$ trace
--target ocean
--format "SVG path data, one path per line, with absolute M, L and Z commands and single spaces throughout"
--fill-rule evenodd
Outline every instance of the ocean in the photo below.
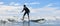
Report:
M 40 24 L 42 23 L 32 22 L 13 22 L 11 23 L 7 23 L 3 24 L 5 23 L 0 23 L 0 26 L 60 26 L 60 24 L 58 23 L 44 23 Z
M 13 18 L 5 18 L 7 17 L 4 18 L 0 17 L 0 26 L 60 26 L 60 20 L 56 19 L 58 20 L 49 20 L 37 22 L 31 22 L 33 21 L 27 22 L 29 21 L 25 19 L 24 23 L 19 17 L 18 19 L 14 17 L 15 18 L 11 17 Z M 34 19 L 33 18 L 33 20 L 34 20 Z M 43 24 L 43 22 L 44 22 L 44 23 Z

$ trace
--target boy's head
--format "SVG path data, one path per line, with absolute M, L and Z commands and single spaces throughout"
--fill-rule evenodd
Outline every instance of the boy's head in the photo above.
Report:
M 26 5 L 23 6 L 26 7 Z

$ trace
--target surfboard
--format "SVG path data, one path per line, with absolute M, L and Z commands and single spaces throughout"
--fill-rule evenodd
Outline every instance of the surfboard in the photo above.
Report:
M 44 19 L 38 19 L 36 20 L 30 20 L 31 22 L 40 23 L 45 23 L 47 21 Z

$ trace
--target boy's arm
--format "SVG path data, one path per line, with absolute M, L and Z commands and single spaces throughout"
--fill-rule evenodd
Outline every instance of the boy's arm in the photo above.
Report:
M 24 9 L 24 7 L 22 11 L 23 13 Z

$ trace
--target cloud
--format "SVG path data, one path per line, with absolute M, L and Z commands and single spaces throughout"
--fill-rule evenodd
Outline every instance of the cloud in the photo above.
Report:
M 38 2 L 31 2 L 33 3 L 29 3 L 32 4 L 41 4 Z
M 30 12 L 32 13 L 36 13 L 40 12 L 40 9 L 36 9 L 30 8 Z
M 8 5 L 14 5 L 15 3 L 16 2 L 12 2 Z
M 53 6 L 55 4 L 51 3 L 46 6 L 48 7 Z
M 17 3 L 13 5 L 17 6 L 15 5 L 19 6 L 21 4 Z
M 28 4 L 32 5 L 41 4 L 38 2 L 34 2 L 30 3 L 25 3 L 26 5 L 30 5 Z
M 54 12 L 60 14 L 60 10 L 57 10 Z
M 19 6 L 20 4 L 15 2 L 11 2 L 9 5 Z
M 40 15 L 40 12 L 47 12 L 45 13 L 52 12 L 52 13 L 58 8 L 54 7 L 49 7 L 52 6 L 53 6 L 52 3 L 49 4 L 41 8 L 34 8 L 30 7 L 31 12 L 34 13 L 39 13 Z
M 40 12 L 52 12 L 56 10 L 56 8 L 46 7 L 42 7 L 44 8 L 35 8 L 37 9 L 33 8 L 30 8 L 31 12 L 34 13 L 39 13 L 40 15 Z
M 9 10 L 13 9 L 22 8 L 22 5 L 21 7 L 19 6 L 11 6 L 1 5 L 0 8 L 2 10 Z
M 0 5 L 4 4 L 4 2 L 0 2 Z
M 12 15 L 10 16 L 18 15 L 21 10 L 22 10 L 22 6 L 11 6 L 1 5 L 0 8 L 0 16 L 7 16 Z

